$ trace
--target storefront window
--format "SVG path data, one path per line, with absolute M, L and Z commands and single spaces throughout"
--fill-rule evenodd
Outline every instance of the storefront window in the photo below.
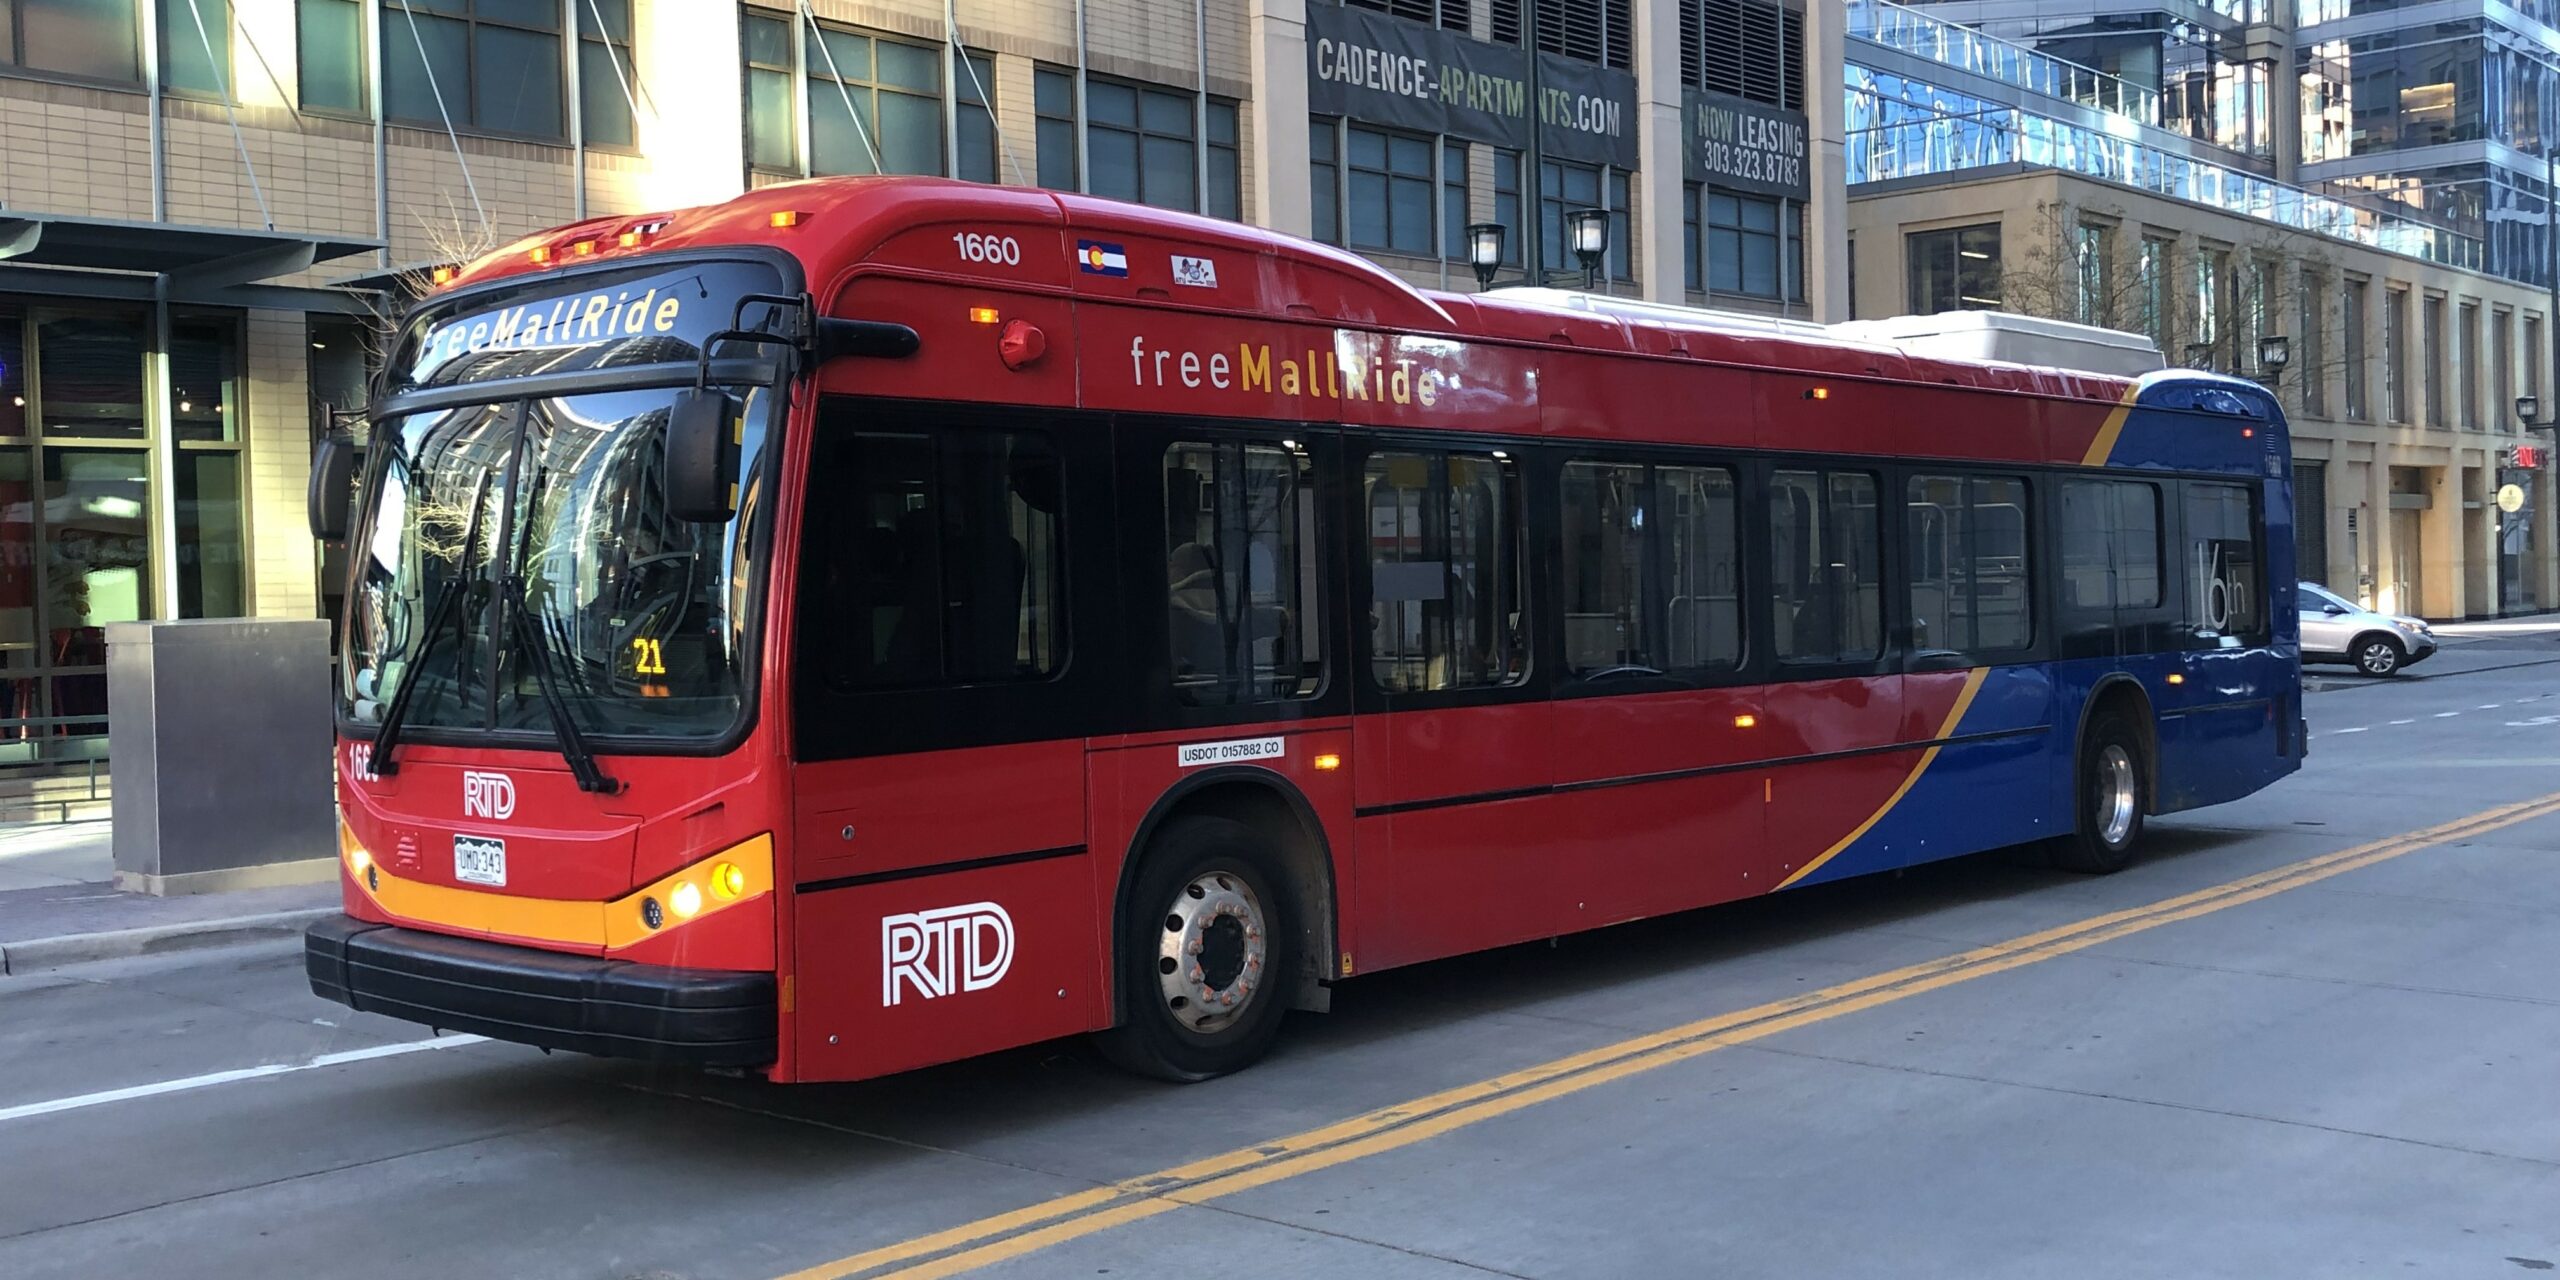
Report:
M 242 561 L 243 503 L 239 454 L 230 451 L 186 450 L 179 453 L 176 474 L 176 563 L 179 611 L 182 617 L 238 617 L 248 613 Z
M 235 325 L 226 320 L 174 321 L 171 330 L 171 399 L 175 436 L 179 441 L 227 441 L 236 439 L 237 394 L 239 349 Z
M 26 369 L 24 363 L 25 333 L 25 315 L 21 309 L 0 305 L 0 436 L 21 436 L 25 434 L 28 410 Z
M 40 318 L 36 326 L 44 433 L 48 434 L 138 440 L 146 435 L 143 387 L 146 327 L 137 315 L 58 314 Z

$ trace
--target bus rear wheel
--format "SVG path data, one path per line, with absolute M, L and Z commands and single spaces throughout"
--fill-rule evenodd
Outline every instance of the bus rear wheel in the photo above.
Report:
M 2143 798 L 2147 791 L 2143 750 L 2137 732 L 2118 710 L 2101 711 L 2080 753 L 2075 792 L 2077 830 L 2054 844 L 2053 861 L 2063 869 L 2093 874 L 2107 874 L 2122 870 L 2132 862 L 2144 827 Z
M 1282 857 L 1275 841 L 1249 825 L 1224 817 L 1193 815 L 1172 819 L 1152 843 L 1138 872 L 1116 950 L 1123 1020 L 1096 1040 L 1105 1058 L 1133 1072 L 1179 1082 L 1199 1082 L 1243 1068 L 1267 1053 L 1284 1019 L 1296 970 L 1296 928 L 1285 893 Z

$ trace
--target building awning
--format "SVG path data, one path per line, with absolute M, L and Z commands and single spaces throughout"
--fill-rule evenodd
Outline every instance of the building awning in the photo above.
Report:
M 305 270 L 316 264 L 380 250 L 383 242 L 270 231 L 188 226 L 0 210 L 0 265 L 167 276 L 192 291 L 271 280 Z
M 434 259 L 362 273 L 329 282 L 339 288 L 384 293 L 406 293 L 417 287 L 419 282 L 431 279 L 437 269 L 459 265 L 448 259 Z

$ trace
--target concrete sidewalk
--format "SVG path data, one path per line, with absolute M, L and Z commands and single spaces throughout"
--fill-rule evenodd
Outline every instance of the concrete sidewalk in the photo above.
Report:
M 291 933 L 338 908 L 339 889 L 334 883 L 167 897 L 121 892 L 113 888 L 112 824 L 104 820 L 59 824 L 30 824 L 0 827 L 0 975 L 24 973 L 63 965 Z

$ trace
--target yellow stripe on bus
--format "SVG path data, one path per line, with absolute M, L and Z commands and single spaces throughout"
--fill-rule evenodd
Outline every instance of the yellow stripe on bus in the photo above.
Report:
M 1819 855 L 1781 881 L 1776 888 L 1784 889 L 1798 882 L 1844 851 L 1870 830 L 1897 805 L 1916 783 L 1941 750 L 1942 745 L 1932 745 L 1923 752 L 1903 781 L 1885 801 L 1854 829 Z M 1934 737 L 1941 740 L 1950 737 L 1977 694 L 1987 675 L 1988 667 L 1971 669 L 1962 690 Z

